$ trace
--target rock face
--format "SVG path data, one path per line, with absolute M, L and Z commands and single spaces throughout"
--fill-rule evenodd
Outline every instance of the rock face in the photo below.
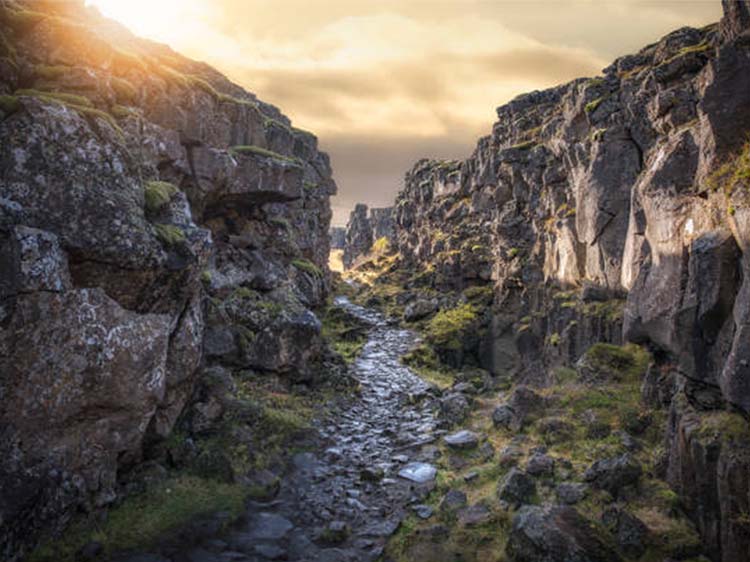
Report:
M 395 203 L 395 242 L 404 266 L 415 269 L 412 286 L 453 292 L 493 285 L 494 301 L 480 332 L 485 334 L 478 353 L 482 368 L 530 385 L 552 385 L 558 366 L 572 365 L 596 342 L 641 344 L 653 351 L 655 361 L 642 388 L 647 399 L 670 407 L 669 479 L 692 507 L 691 513 L 717 559 L 728 562 L 747 555 L 750 538 L 737 527 L 750 494 L 745 447 L 705 439 L 704 422 L 728 424 L 727 434 L 747 428 L 747 420 L 723 410 L 750 414 L 750 351 L 747 329 L 750 318 L 750 143 L 750 10 L 746 1 L 725 0 L 723 21 L 701 29 L 681 28 L 634 54 L 618 58 L 599 76 L 520 96 L 497 110 L 498 120 L 466 161 L 421 160 L 413 166 Z M 496 426 L 511 427 L 517 414 L 511 404 L 493 415 Z
M 144 445 L 167 437 L 204 383 L 203 374 L 245 369 L 307 382 L 316 379 L 315 360 L 322 354 L 320 323 L 311 310 L 323 302 L 328 290 L 329 197 L 335 192 L 329 161 L 312 134 L 293 128 L 285 116 L 206 65 L 186 59 L 164 46 L 139 39 L 80 2 L 1 2 L 0 11 L 0 325 L 0 559 L 16 561 L 43 531 L 60 530 L 74 510 L 92 510 L 115 500 L 117 476 L 144 458 Z M 211 420 L 213 410 L 204 402 L 195 420 Z
M 367 205 L 357 204 L 351 214 L 346 229 L 344 248 L 344 267 L 351 268 L 357 258 L 368 253 L 378 240 L 384 239 L 391 243 L 395 240 L 393 208 L 375 208 L 368 210 Z
M 590 522 L 573 508 L 566 506 L 547 507 L 523 506 L 514 517 L 507 548 L 510 559 L 516 562 L 615 562 L 623 560 L 608 543 L 606 537 L 591 526 Z
M 330 234 L 330 246 L 332 250 L 337 249 L 343 250 L 346 245 L 346 228 L 342 227 L 331 227 L 329 234 Z

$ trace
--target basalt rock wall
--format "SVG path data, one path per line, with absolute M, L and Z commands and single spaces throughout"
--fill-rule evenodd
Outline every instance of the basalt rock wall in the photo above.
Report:
M 145 447 L 169 436 L 178 418 L 188 417 L 192 397 L 208 368 L 273 374 L 303 383 L 317 380 L 316 361 L 324 355 L 319 322 L 312 310 L 323 302 L 328 290 L 329 197 L 336 192 L 329 161 L 312 134 L 295 128 L 281 112 L 235 84 L 209 66 L 186 59 L 165 46 L 142 40 L 81 2 L 1 1 L 0 15 L 0 559 L 18 560 L 43 532 L 62 529 L 74 512 L 95 510 L 116 500 L 118 476 L 143 459 Z
M 350 268 L 358 257 L 365 255 L 371 250 L 375 242 L 382 239 L 393 242 L 395 236 L 393 211 L 392 207 L 368 209 L 367 205 L 357 204 L 351 213 L 346 229 L 343 248 L 344 252 L 343 262 L 346 268 Z
M 554 383 L 558 366 L 574 363 L 593 342 L 636 343 L 649 347 L 655 361 L 644 384 L 644 396 L 670 408 L 667 477 L 684 499 L 717 560 L 728 562 L 744 559 L 750 550 L 750 538 L 743 524 L 750 502 L 748 439 L 734 439 L 742 428 L 726 428 L 732 439 L 708 439 L 705 424 L 721 424 L 721 412 L 731 410 L 750 415 L 749 287 L 750 191 L 750 9 L 747 2 L 724 0 L 724 20 L 701 29 L 681 28 L 635 54 L 616 59 L 599 77 L 580 79 L 558 87 L 522 95 L 500 108 L 491 135 L 480 139 L 472 156 L 463 162 L 420 160 L 408 174 L 395 204 L 396 240 L 404 265 L 419 265 L 421 285 L 455 290 L 482 283 L 494 284 L 494 305 L 482 351 L 484 366 L 496 373 L 509 373 L 521 382 L 543 385 Z

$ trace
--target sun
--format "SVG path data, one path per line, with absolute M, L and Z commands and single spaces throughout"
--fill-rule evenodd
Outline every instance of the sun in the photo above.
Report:
M 104 15 L 121 23 L 137 34 L 152 39 L 171 43 L 184 37 L 184 28 L 182 24 L 188 19 L 193 17 L 197 6 L 194 0 L 87 0 L 85 4 L 97 7 Z

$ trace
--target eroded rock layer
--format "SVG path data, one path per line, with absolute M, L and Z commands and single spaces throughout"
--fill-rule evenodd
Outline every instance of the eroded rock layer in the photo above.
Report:
M 0 8 L 0 418 L 0 559 L 15 560 L 44 530 L 61 529 L 74 511 L 106 506 L 117 497 L 117 476 L 144 457 L 144 448 L 168 436 L 195 396 L 196 414 L 187 417 L 203 427 L 222 415 L 194 393 L 219 369 L 243 369 L 309 383 L 316 378 L 316 362 L 324 353 L 318 320 L 311 310 L 324 302 L 328 289 L 329 197 L 336 192 L 329 161 L 312 134 L 292 127 L 287 117 L 208 66 L 184 58 L 166 47 L 140 39 L 81 2 L 2 1 Z

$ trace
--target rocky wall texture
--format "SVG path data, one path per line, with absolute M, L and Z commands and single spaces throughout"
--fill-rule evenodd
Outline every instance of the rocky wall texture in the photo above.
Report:
M 331 227 L 330 232 L 330 246 L 332 250 L 335 249 L 344 250 L 346 243 L 346 228 L 342 227 Z
M 510 373 L 519 381 L 543 386 L 555 382 L 557 367 L 574 363 L 594 342 L 634 342 L 649 347 L 656 360 L 644 383 L 644 397 L 657 397 L 670 411 L 667 478 L 690 506 L 692 515 L 718 561 L 742 560 L 750 549 L 750 536 L 745 525 L 749 494 L 746 427 L 727 427 L 728 438 L 721 438 L 725 410 L 750 415 L 750 346 L 747 339 L 749 274 L 748 263 L 750 164 L 750 9 L 746 1 L 724 0 L 724 20 L 701 29 L 681 28 L 635 54 L 619 58 L 598 76 L 523 95 L 501 107 L 491 135 L 480 139 L 472 156 L 463 162 L 420 160 L 409 173 L 395 204 L 396 240 L 403 262 L 422 271 L 414 284 L 440 290 L 457 289 L 488 282 L 494 284 L 494 304 L 481 354 L 484 366 L 495 373 Z
M 376 241 L 383 239 L 393 243 L 395 235 L 393 211 L 392 207 L 384 208 L 373 208 L 368 210 L 367 205 L 357 204 L 351 214 L 346 229 L 344 244 L 344 255 L 343 260 L 346 268 L 351 268 L 359 257 L 367 254 L 371 249 Z
M 142 40 L 81 2 L 1 1 L 0 6 L 0 485 L 0 559 L 14 560 L 45 531 L 61 529 L 75 511 L 87 511 L 110 504 L 117 496 L 118 475 L 144 458 L 144 447 L 169 436 L 178 418 L 184 417 L 204 373 L 215 368 L 276 374 L 297 382 L 314 382 L 316 361 L 324 355 L 319 322 L 312 310 L 324 302 L 328 289 L 329 197 L 336 192 L 329 161 L 312 134 L 295 128 L 279 110 L 237 86 L 209 66 L 186 59 L 165 46 Z M 214 419 L 222 413 L 214 411 L 200 419 Z

